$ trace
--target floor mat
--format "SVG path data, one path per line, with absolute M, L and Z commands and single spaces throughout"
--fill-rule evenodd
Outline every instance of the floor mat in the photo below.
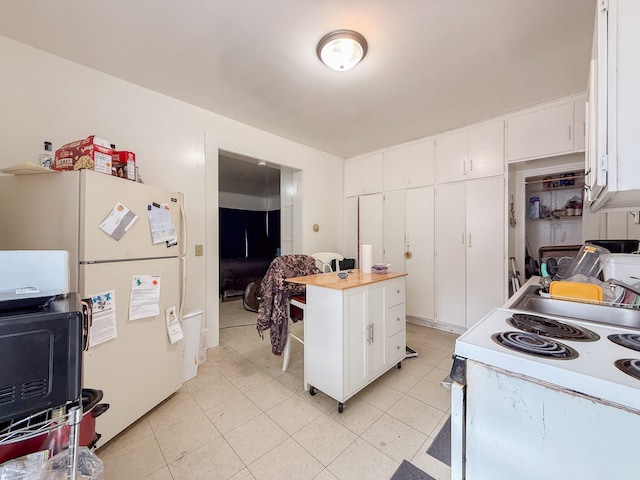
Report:
M 449 466 L 451 466 L 451 417 L 449 417 L 426 452 L 428 454 Z
M 409 462 L 404 460 L 393 475 L 390 480 L 436 480 L 426 473 Z

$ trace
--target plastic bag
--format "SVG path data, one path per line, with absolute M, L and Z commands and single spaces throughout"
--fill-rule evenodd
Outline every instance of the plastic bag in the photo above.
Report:
M 0 480 L 68 480 L 68 472 L 69 450 L 64 450 L 48 460 L 34 454 L 10 461 L 0 466 Z M 76 480 L 104 480 L 104 468 L 102 460 L 87 447 L 80 447 L 78 451 Z
M 101 459 L 87 447 L 81 447 L 78 449 L 77 468 L 77 480 L 102 480 L 104 475 L 104 467 Z M 52 480 L 65 479 L 68 471 L 68 455 L 69 451 L 66 450 L 54 456 L 49 463 L 49 468 L 47 472 L 53 474 L 62 473 L 63 477 L 51 476 L 52 477 L 45 476 L 37 480 Z

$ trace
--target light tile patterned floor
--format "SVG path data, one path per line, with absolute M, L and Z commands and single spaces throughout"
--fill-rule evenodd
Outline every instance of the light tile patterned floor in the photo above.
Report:
M 199 367 L 198 376 L 185 384 L 180 390 L 98 451 L 105 465 L 105 480 L 313 480 L 388 480 L 404 458 L 439 480 L 450 479 L 450 467 L 425 454 L 427 449 L 446 420 L 450 409 L 449 394 L 439 383 L 449 372 L 456 334 L 411 324 L 407 324 L 407 343 L 419 353 L 418 357 L 404 360 L 401 369 L 392 369 L 344 404 L 344 413 L 338 414 L 336 401 L 319 392 L 313 397 L 303 390 L 302 344 L 292 342 L 291 360 L 287 373 L 281 370 L 282 358 L 272 355 L 268 335 L 263 342 L 256 333 L 255 324 L 256 314 L 244 310 L 239 300 L 221 302 L 220 309 L 221 326 L 220 345 L 207 351 L 207 361 Z M 301 332 L 302 324 L 293 327 Z

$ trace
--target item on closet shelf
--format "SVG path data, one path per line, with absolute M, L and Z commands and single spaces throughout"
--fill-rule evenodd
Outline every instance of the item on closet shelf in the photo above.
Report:
M 533 196 L 529 198 L 529 218 L 532 219 L 536 219 L 540 218 L 540 202 L 539 197 L 535 196 Z
M 566 202 L 565 207 L 565 212 L 566 216 L 575 216 L 582 215 L 582 202 L 580 198 L 576 196 L 574 196 Z
M 66 144 L 56 150 L 53 165 L 53 170 L 70 170 L 89 169 L 106 174 L 111 175 L 112 158 L 113 152 L 111 145 L 108 141 L 94 135 L 92 135 L 86 138 Z

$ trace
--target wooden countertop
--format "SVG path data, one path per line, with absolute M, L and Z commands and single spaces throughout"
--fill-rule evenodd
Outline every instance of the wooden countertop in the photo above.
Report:
M 408 275 L 406 273 L 392 272 L 378 274 L 370 273 L 362 273 L 358 270 L 352 270 L 346 279 L 340 279 L 335 272 L 289 278 L 285 280 L 289 282 L 334 289 L 341 290 L 357 287 Z

